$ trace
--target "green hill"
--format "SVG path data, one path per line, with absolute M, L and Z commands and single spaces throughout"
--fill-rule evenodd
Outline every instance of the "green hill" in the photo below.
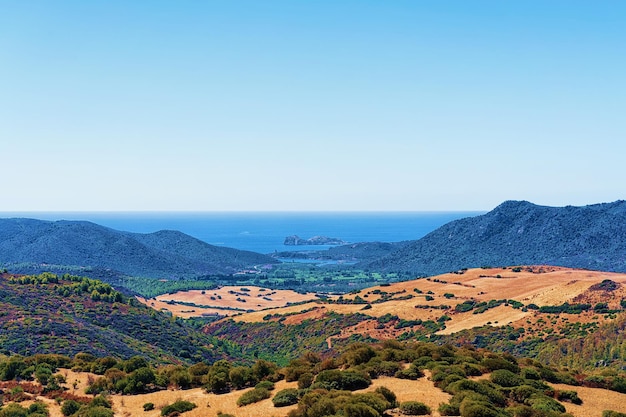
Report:
M 109 285 L 92 279 L 67 275 L 60 277 L 50 273 L 45 273 L 35 276 L 17 276 L 6 274 L 0 275 L 0 346 L 5 353 L 16 353 L 24 355 L 43 353 L 55 353 L 72 356 L 80 352 L 85 352 L 100 356 L 111 356 L 127 359 L 137 354 L 158 362 L 174 362 L 208 360 L 212 361 L 226 356 L 224 344 L 216 339 L 201 333 L 185 322 L 142 305 L 133 298 L 129 298 L 116 291 Z

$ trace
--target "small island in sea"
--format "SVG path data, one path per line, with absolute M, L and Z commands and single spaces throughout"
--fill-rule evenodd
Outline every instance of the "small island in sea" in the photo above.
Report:
M 284 241 L 284 245 L 289 246 L 296 246 L 319 245 L 343 245 L 349 243 L 340 239 L 323 236 L 314 236 L 308 239 L 303 239 L 296 235 L 292 235 L 286 237 Z

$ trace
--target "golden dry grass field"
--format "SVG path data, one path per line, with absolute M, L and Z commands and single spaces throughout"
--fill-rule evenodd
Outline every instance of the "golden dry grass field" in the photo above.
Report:
M 503 299 L 519 301 L 526 305 L 533 303 L 540 306 L 568 303 L 588 303 L 607 302 L 610 308 L 620 309 L 619 301 L 626 296 L 626 274 L 611 273 L 547 266 L 522 267 L 518 273 L 511 268 L 473 269 L 426 278 L 374 287 L 341 296 L 342 300 L 352 300 L 358 297 L 371 304 L 371 308 L 363 310 L 364 304 L 336 304 L 340 296 L 330 297 L 336 303 L 323 303 L 319 300 L 300 305 L 241 314 L 233 317 L 236 321 L 259 322 L 268 314 L 291 314 L 288 319 L 293 322 L 298 321 L 297 311 L 304 311 L 302 319 L 332 311 L 345 314 L 358 312 L 376 318 L 390 313 L 406 320 L 435 320 L 443 315 L 443 310 L 433 307 L 445 305 L 452 308 L 444 311 L 451 319 L 441 333 L 446 334 L 487 324 L 495 326 L 512 325 L 536 321 L 539 314 L 532 310 L 524 311 L 505 305 L 490 309 L 481 314 L 460 313 L 453 310 L 456 305 L 470 299 L 478 302 Z M 621 285 L 613 291 L 594 290 L 592 286 L 608 279 Z M 595 315 L 591 312 L 581 315 L 578 321 L 587 322 Z M 395 337 L 393 330 L 387 329 L 386 337 Z M 593 318 L 601 323 L 603 317 Z M 389 300 L 379 302 L 384 296 Z M 429 302 L 426 296 L 433 297 Z M 309 310 L 316 308 L 314 314 Z
M 274 290 L 253 286 L 225 286 L 214 289 L 208 290 L 193 290 L 161 295 L 151 299 L 137 298 L 143 303 L 157 310 L 166 310 L 177 316 L 184 318 L 195 317 L 205 315 L 215 315 L 230 316 L 247 311 L 256 311 L 284 307 L 291 303 L 299 303 L 316 299 L 315 294 L 303 294 L 289 290 Z M 186 305 L 179 303 L 194 304 Z

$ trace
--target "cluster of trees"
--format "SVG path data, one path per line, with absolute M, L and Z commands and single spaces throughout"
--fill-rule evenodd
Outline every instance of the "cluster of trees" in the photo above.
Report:
M 57 294 L 66 297 L 72 294 L 89 294 L 94 301 L 121 302 L 127 302 L 128 298 L 123 296 L 121 293 L 113 289 L 110 285 L 98 280 L 67 274 L 62 275 L 60 279 L 56 274 L 48 272 L 44 272 L 37 275 L 29 275 L 9 278 L 9 283 L 25 285 L 40 285 L 55 284 L 54 288 Z
M 211 363 L 200 362 L 193 365 L 154 365 L 141 356 L 124 360 L 81 353 L 72 358 L 59 355 L 12 356 L 0 358 L 0 380 L 37 380 L 47 389 L 51 384 L 64 385 L 64 380 L 55 380 L 59 368 L 71 368 L 78 371 L 87 371 L 102 375 L 88 386 L 87 393 L 98 394 L 94 399 L 68 398 L 61 403 L 64 416 L 91 417 L 113 415 L 106 396 L 111 393 L 132 394 L 171 388 L 184 389 L 199 387 L 216 394 L 253 387 L 239 398 L 238 404 L 243 407 L 250 403 L 271 399 L 276 408 L 297 403 L 297 408 L 289 413 L 290 417 L 319 417 L 329 415 L 380 417 L 389 409 L 398 407 L 405 415 L 425 415 L 432 412 L 426 405 L 414 402 L 398 403 L 393 392 L 383 386 L 369 393 L 354 393 L 371 385 L 372 380 L 381 376 L 415 379 L 422 378 L 426 369 L 430 371 L 432 380 L 436 386 L 452 395 L 450 402 L 440 404 L 438 410 L 441 415 L 502 417 L 517 416 L 544 417 L 566 417 L 563 402 L 582 403 L 575 390 L 554 390 L 547 382 L 603 386 L 610 379 L 605 375 L 586 377 L 558 371 L 531 359 L 519 360 L 510 354 L 498 354 L 466 346 L 458 347 L 428 343 L 405 343 L 391 340 L 376 344 L 352 343 L 336 356 L 325 357 L 309 352 L 281 367 L 269 361 L 258 360 L 248 366 L 221 360 Z M 47 411 L 35 405 L 31 410 L 8 404 L 0 412 L 0 416 L 47 416 Z M 614 374 L 609 381 L 622 392 L 626 392 L 626 377 Z M 297 387 L 274 392 L 274 381 L 297 381 Z M 486 373 L 490 374 L 488 379 L 472 379 Z M 171 412 L 182 412 L 177 405 Z M 18 414 L 7 414 L 7 410 Z

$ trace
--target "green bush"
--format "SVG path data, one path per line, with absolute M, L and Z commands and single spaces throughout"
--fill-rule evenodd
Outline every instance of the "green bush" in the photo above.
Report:
M 275 385 L 273 382 L 265 380 L 266 381 L 262 381 L 257 384 L 256 384 L 255 388 L 258 389 L 262 388 L 267 390 L 270 391 L 274 390 L 275 386 Z
M 28 410 L 29 416 L 36 416 L 34 415 L 41 416 L 39 415 L 47 416 L 49 415 L 48 406 L 44 403 L 41 401 L 36 401 L 29 406 Z
M 188 401 L 182 400 L 178 400 L 173 403 L 162 408 L 161 412 L 161 416 L 168 416 L 175 413 L 183 413 L 194 409 L 198 406 L 196 404 Z
M 27 417 L 29 413 L 27 409 L 16 403 L 11 403 L 5 407 L 0 410 L 0 417 Z
M 530 407 L 525 405 L 518 405 L 516 406 L 507 408 L 506 412 L 507 411 L 511 417 L 532 417 L 536 416 L 536 412 Z
M 529 385 L 521 385 L 511 390 L 509 394 L 510 398 L 519 403 L 523 403 L 534 394 L 539 394 L 540 390 L 536 389 L 536 388 Z
M 394 408 L 398 406 L 396 394 L 388 388 L 384 386 L 379 386 L 381 387 L 376 388 L 375 393 L 379 394 L 388 402 L 389 402 L 391 408 Z
M 484 359 L 481 363 L 484 367 L 491 371 L 494 371 L 500 369 L 505 369 L 517 374 L 521 371 L 518 365 L 512 361 L 503 358 L 497 357 L 489 357 Z
M 272 399 L 272 401 L 275 407 L 282 407 L 292 405 L 297 403 L 299 398 L 299 393 L 298 389 L 292 388 L 287 388 L 289 389 L 284 389 L 278 392 Z
M 503 387 L 514 387 L 522 385 L 524 382 L 523 378 L 506 369 L 498 369 L 493 371 L 490 377 L 491 381 Z
M 541 394 L 534 394 L 525 402 L 533 408 L 533 409 L 545 412 L 553 412 L 564 413 L 566 410 L 564 406 L 554 399 Z
M 604 410 L 602 413 L 602 417 L 626 417 L 626 413 L 623 413 L 611 410 Z
M 557 399 L 560 401 L 565 401 L 573 403 L 578 405 L 582 404 L 582 401 L 578 396 L 577 392 L 572 390 L 565 390 L 563 391 L 559 391 L 557 394 Z
M 307 372 L 303 374 L 297 379 L 298 383 L 298 388 L 300 389 L 304 389 L 309 388 L 312 384 L 314 379 L 314 375 L 309 372 Z
M 465 401 L 461 403 L 460 410 L 460 415 L 463 417 L 500 417 L 500 413 L 495 409 L 487 402 Z
M 109 408 L 101 406 L 86 406 L 88 407 L 83 407 L 74 415 L 77 417 L 114 417 L 114 412 Z
M 148 402 L 149 403 L 145 403 L 143 406 L 144 411 L 150 411 L 154 409 L 155 407 L 154 403 Z
M 67 400 L 62 403 L 61 409 L 61 413 L 65 416 L 70 416 L 74 414 L 79 410 L 81 406 L 80 403 L 79 403 L 74 400 Z
M 439 405 L 438 409 L 439 413 L 443 416 L 457 416 L 461 413 L 460 412 L 458 405 L 456 405 L 443 403 Z
M 420 402 L 414 401 L 408 401 L 400 404 L 399 408 L 401 412 L 406 415 L 427 415 L 431 414 L 431 409 L 425 404 Z
M 525 379 L 534 380 L 539 380 L 542 378 L 541 377 L 540 373 L 536 370 L 532 368 L 523 368 L 520 373 L 521 377 Z
M 424 373 L 418 368 L 416 364 L 412 363 L 408 368 L 401 370 L 400 370 L 395 373 L 395 377 L 397 378 L 404 379 L 416 380 L 424 376 Z
M 255 388 L 249 391 L 248 391 L 240 396 L 237 401 L 237 405 L 241 407 L 250 404 L 258 402 L 265 399 L 270 398 L 271 395 L 268 389 L 262 388 Z
M 317 388 L 344 390 L 352 391 L 367 388 L 371 383 L 371 378 L 366 374 L 361 373 L 348 370 L 347 371 L 333 370 L 326 370 L 319 373 L 312 387 Z

